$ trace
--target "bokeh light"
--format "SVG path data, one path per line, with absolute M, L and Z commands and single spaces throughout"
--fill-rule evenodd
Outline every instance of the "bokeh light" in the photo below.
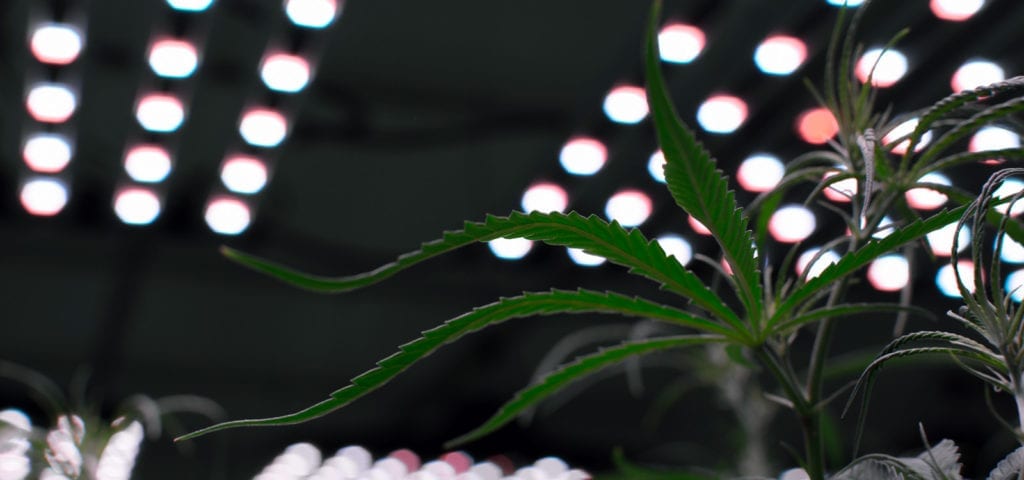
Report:
M 891 254 L 880 257 L 872 262 L 867 271 L 867 278 L 870 284 L 877 290 L 887 292 L 898 291 L 902 289 L 908 284 L 910 277 L 909 263 L 904 256 L 896 254 Z
M 951 82 L 951 87 L 954 92 L 960 92 L 966 90 L 972 90 L 978 87 L 984 86 L 1000 82 L 1005 80 L 1005 72 L 1003 68 L 997 64 L 988 60 L 976 59 L 965 63 L 958 68 L 952 77 Z
M 850 177 L 835 181 L 827 185 L 822 191 L 826 198 L 834 202 L 841 203 L 849 203 L 854 195 L 858 194 L 858 184 L 856 178 Z M 834 176 L 838 175 L 843 172 L 837 171 L 830 171 L 823 175 L 823 182 Z
M 77 107 L 77 96 L 67 85 L 56 83 L 38 83 L 31 87 L 26 99 L 26 106 L 29 113 L 36 121 L 44 123 L 62 123 L 69 119 Z
M 78 29 L 73 25 L 61 23 L 43 23 L 36 27 L 31 36 L 30 43 L 30 49 L 37 60 L 41 63 L 61 66 L 71 64 L 78 58 L 83 46 L 83 38 Z
M 892 145 L 891 152 L 895 154 L 901 155 L 907 152 L 910 144 L 910 138 L 905 138 L 912 134 L 919 124 L 919 118 L 911 118 L 897 125 L 883 136 L 882 143 L 886 145 Z M 931 129 L 923 133 L 915 146 L 915 152 L 919 151 L 927 146 L 930 142 L 933 135 Z
M 1014 302 L 1020 303 L 1024 298 L 1024 270 L 1018 270 L 1009 274 L 1005 280 L 1004 287 L 1006 292 Z
M 955 222 L 931 232 L 926 235 L 927 240 L 934 255 L 942 257 L 950 257 L 953 251 L 954 234 L 959 253 L 968 247 L 971 239 L 971 233 L 967 226 L 956 231 L 957 224 Z
M 685 64 L 693 61 L 701 54 L 706 42 L 706 37 L 703 31 L 696 26 L 678 23 L 673 23 L 664 26 L 659 32 L 658 37 L 659 54 L 662 61 L 670 63 Z
M 173 9 L 181 11 L 194 12 L 201 12 L 207 10 L 212 4 L 214 0 L 167 0 L 168 5 Z
M 524 193 L 521 200 L 521 207 L 524 212 L 531 212 L 536 211 L 544 213 L 557 212 L 563 212 L 567 209 L 569 200 L 568 195 L 564 188 L 556 184 L 548 182 L 542 182 L 531 185 Z
M 775 188 L 785 175 L 785 166 L 776 156 L 763 153 L 758 153 L 749 156 L 741 163 L 737 171 L 736 180 L 742 189 L 752 192 L 766 192 Z
M 70 141 L 64 135 L 49 133 L 38 133 L 29 136 L 26 140 L 22 152 L 22 158 L 28 168 L 35 172 L 42 173 L 57 173 L 63 170 L 69 163 L 73 154 L 73 149 Z
M 773 35 L 765 39 L 755 50 L 754 59 L 756 65 L 763 73 L 771 75 L 789 75 L 802 65 L 807 57 L 807 48 L 805 43 L 799 38 L 783 35 Z
M 581 249 L 571 248 L 567 248 L 567 254 L 574 263 L 581 266 L 591 267 L 598 266 L 606 262 L 605 258 L 600 256 L 589 254 Z
M 563 146 L 559 155 L 559 162 L 566 172 L 575 175 L 592 175 L 598 172 L 604 165 L 607 159 L 607 150 L 604 144 L 595 138 L 578 136 L 569 139 Z
M 136 117 L 140 125 L 147 131 L 161 133 L 168 133 L 176 131 L 184 122 L 185 111 L 181 101 L 173 95 L 162 93 L 158 94 L 147 94 L 140 99 L 136 107 Z
M 728 134 L 737 130 L 747 120 L 748 110 L 746 102 L 735 96 L 720 94 L 709 97 L 699 107 L 697 113 L 697 120 L 703 129 L 712 133 Z
M 311 78 L 311 70 L 308 62 L 302 57 L 298 55 L 280 53 L 276 53 L 267 56 L 262 63 L 260 71 L 261 78 L 266 86 L 271 90 L 288 93 L 298 92 L 305 88 Z
M 152 223 L 159 215 L 161 211 L 161 202 L 158 196 L 151 190 L 139 187 L 128 187 L 120 190 L 116 193 L 114 204 L 114 211 L 121 221 L 130 225 L 146 225 Z
M 885 88 L 896 84 L 906 73 L 908 69 L 908 61 L 904 54 L 894 49 L 884 50 L 878 47 L 867 51 L 858 59 L 855 69 L 855 74 L 861 83 L 867 83 L 869 75 L 871 76 L 871 84 L 876 87 Z
M 978 152 L 994 150 L 1013 149 L 1019 149 L 1021 146 L 1021 140 L 1019 135 L 1015 132 L 1005 128 L 994 126 L 987 126 L 980 129 L 972 136 L 968 146 L 969 152 Z M 981 161 L 985 164 L 999 164 L 1005 161 L 1001 158 L 989 158 Z
M 993 197 L 997 199 L 1011 198 L 1018 193 L 1024 190 L 1024 182 L 1015 178 L 1008 178 L 1003 180 L 1000 184 L 992 193 Z M 1013 203 L 1011 215 L 1016 216 L 1024 212 L 1024 196 Z M 994 208 L 1001 213 L 1006 214 L 1010 209 L 1010 203 L 1004 203 Z
M 246 194 L 255 194 L 262 190 L 268 181 L 268 171 L 264 162 L 255 157 L 244 155 L 234 155 L 227 158 L 222 165 L 220 176 L 225 187 L 232 192 Z
M 524 238 L 500 238 L 488 241 L 488 246 L 492 253 L 498 258 L 505 260 L 517 260 L 526 256 L 532 248 L 533 242 Z
M 67 204 L 69 192 L 65 183 L 58 179 L 47 177 L 36 177 L 28 180 L 22 185 L 19 196 L 22 206 L 29 214 L 37 216 L 52 216 L 58 214 Z
M 951 264 L 946 264 L 939 268 L 935 278 L 935 283 L 939 290 L 944 296 L 952 298 L 961 298 L 960 292 L 957 283 L 956 274 Z M 975 287 L 974 276 L 974 263 L 968 260 L 959 260 L 958 267 L 960 279 L 968 291 L 973 291 Z
M 978 12 L 984 5 L 984 0 L 931 0 L 930 5 L 930 9 L 937 18 L 950 21 L 964 21 L 970 18 Z
M 152 144 L 134 145 L 126 151 L 124 162 L 124 167 L 126 172 L 133 181 L 144 183 L 155 183 L 163 181 L 169 174 L 172 168 L 172 163 L 170 155 L 166 149 L 161 146 Z
M 1009 263 L 1018 264 L 1024 263 L 1024 245 L 1017 242 L 1007 234 L 1004 234 L 1000 237 L 1002 238 L 1000 254 L 1000 259 L 1005 262 Z
M 933 189 L 922 187 L 910 189 L 905 193 L 906 202 L 913 208 L 923 210 L 933 210 L 945 205 L 948 198 L 945 194 Z M 951 182 L 948 177 L 940 173 L 932 172 L 921 177 L 917 182 L 950 186 Z
M 711 235 L 710 230 L 702 223 L 695 218 L 691 216 L 687 216 L 688 223 L 695 233 L 706 236 Z
M 643 120 L 649 113 L 645 90 L 640 87 L 628 85 L 621 85 L 612 89 L 606 96 L 603 103 L 603 109 L 608 118 L 614 122 L 625 124 L 636 124 Z
M 816 145 L 825 144 L 839 132 L 839 126 L 833 114 L 829 109 L 822 107 L 807 110 L 800 114 L 796 122 L 797 131 L 802 140 L 808 143 Z
M 814 214 L 804 206 L 796 204 L 790 204 L 782 207 L 775 211 L 769 221 L 769 231 L 773 238 L 782 243 L 796 243 L 802 241 L 811 235 L 816 229 L 816 219 Z
M 648 159 L 647 169 L 651 177 L 652 178 L 659 183 L 666 183 L 664 169 L 666 162 L 665 156 L 661 150 L 657 150 Z
M 336 17 L 339 6 L 337 0 L 287 0 L 285 3 L 285 9 L 287 17 L 297 26 L 316 29 L 321 29 L 330 25 Z
M 673 234 L 666 234 L 660 236 L 656 239 L 659 245 L 666 254 L 674 256 L 679 263 L 684 266 L 688 264 L 693 259 L 693 247 L 686 239 L 681 236 Z
M 643 223 L 652 213 L 653 205 L 649 196 L 642 191 L 629 189 L 620 191 L 616 193 L 607 201 L 605 209 L 606 215 L 609 219 L 616 221 L 624 227 L 636 227 Z
M 830 265 L 839 261 L 840 257 L 835 251 L 828 250 L 823 253 L 815 260 L 821 249 L 817 247 L 813 247 L 802 253 L 797 259 L 795 266 L 796 275 L 803 275 L 806 270 L 807 273 L 805 278 L 809 280 L 818 276 Z
M 222 196 L 213 198 L 206 206 L 204 218 L 208 226 L 213 232 L 224 235 L 236 235 L 245 231 L 249 226 L 251 219 L 251 211 L 246 203 L 231 197 Z
M 148 61 L 151 68 L 156 75 L 167 78 L 186 78 L 192 75 L 197 68 L 199 60 L 196 48 L 188 41 L 173 39 L 162 39 L 153 43 L 149 52 Z
M 239 129 L 240 134 L 247 143 L 254 146 L 270 148 L 275 147 L 284 141 L 288 131 L 287 121 L 282 114 L 274 110 L 263 108 L 253 108 L 245 112 L 240 120 Z

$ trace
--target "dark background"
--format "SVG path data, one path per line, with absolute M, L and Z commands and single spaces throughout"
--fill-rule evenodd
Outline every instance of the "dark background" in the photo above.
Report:
M 271 183 L 257 198 L 254 224 L 238 238 L 211 234 L 202 221 L 202 204 L 217 187 L 217 168 L 226 149 L 235 144 L 239 109 L 261 94 L 256 69 L 265 44 L 293 36 L 277 0 L 220 0 L 190 28 L 207 32 L 201 67 L 187 87 L 192 101 L 178 144 L 176 168 L 165 185 L 166 211 L 152 227 L 124 227 L 110 209 L 112 190 L 125 178 L 119 163 L 125 142 L 138 133 L 131 109 L 139 87 L 152 80 L 144 59 L 150 35 L 175 24 L 162 0 L 66 2 L 87 15 L 87 45 L 73 72 L 80 81 L 81 105 L 74 118 L 78 152 L 69 169 L 72 192 L 67 209 L 55 218 L 31 218 L 17 203 L 17 187 L 25 171 L 18 152 L 26 126 L 24 87 L 36 68 L 26 49 L 27 19 L 47 8 L 48 2 L 0 1 L 0 296 L 3 307 L 0 358 L 34 369 L 107 418 L 131 395 L 197 394 L 219 403 L 231 418 L 278 415 L 312 404 L 425 330 L 470 308 L 526 290 L 584 287 L 664 296 L 612 265 L 589 269 L 572 265 L 561 249 L 537 247 L 522 262 L 501 262 L 480 244 L 432 261 L 371 288 L 341 296 L 322 296 L 300 291 L 240 268 L 216 253 L 224 243 L 320 274 L 367 271 L 467 220 L 517 209 L 522 191 L 536 180 L 557 180 L 568 189 L 573 210 L 601 213 L 606 196 L 624 186 L 645 189 L 655 200 L 655 215 L 641 228 L 652 235 L 671 230 L 685 233 L 703 254 L 714 254 L 708 240 L 694 236 L 662 187 L 647 177 L 646 161 L 654 146 L 650 125 L 613 126 L 599 110 L 605 92 L 618 82 L 641 82 L 641 51 L 648 1 L 350 1 L 329 30 L 297 39 L 321 55 L 315 81 L 293 108 L 296 126 L 276 157 Z M 135 478 L 250 477 L 292 441 L 310 440 L 328 451 L 347 444 L 363 444 L 379 455 L 407 446 L 429 458 L 441 453 L 441 443 L 479 424 L 528 380 L 541 359 L 559 339 L 582 328 L 633 324 L 616 318 L 576 316 L 531 319 L 500 325 L 444 349 L 369 397 L 321 420 L 298 426 L 227 431 L 175 448 L 166 436 L 144 446 Z M 799 142 L 792 126 L 798 112 L 815 105 L 800 79 L 820 82 L 824 49 L 838 10 L 822 1 L 668 1 L 665 17 L 702 25 L 710 44 L 695 64 L 665 67 L 681 114 L 692 123 L 696 105 L 714 91 L 727 90 L 749 99 L 749 121 L 733 135 L 700 134 L 729 174 L 747 154 L 767 149 L 787 159 L 811 148 Z M 466 449 L 479 458 L 504 453 L 522 463 L 551 453 L 592 471 L 607 470 L 615 446 L 637 461 L 730 468 L 736 446 L 735 420 L 710 388 L 695 388 L 658 422 L 646 417 L 672 379 L 693 374 L 654 363 L 642 371 L 643 390 L 631 393 L 620 370 L 575 390 L 539 413 L 529 425 L 512 425 Z M 1020 71 L 1024 2 L 993 0 L 966 24 L 933 18 L 924 0 L 875 2 L 858 35 L 866 44 L 881 44 L 906 25 L 912 32 L 901 45 L 912 67 L 900 84 L 880 94 L 880 104 L 901 113 L 947 96 L 950 75 L 967 58 L 984 57 L 1002 64 L 1010 76 Z M 948 437 L 962 443 L 969 472 L 986 472 L 1015 444 L 984 408 L 981 383 L 941 363 L 889 370 L 881 377 L 862 450 L 897 454 L 919 450 L 918 422 L 924 423 L 932 440 Z M 757 43 L 773 31 L 804 37 L 813 56 L 794 76 L 775 78 L 758 73 L 750 58 Z M 597 134 L 609 144 L 610 162 L 596 177 L 568 177 L 557 164 L 558 149 L 570 135 Z M 844 324 L 836 351 L 875 350 L 892 326 L 887 319 Z M 0 404 L 23 408 L 41 426 L 52 421 L 18 382 L 0 381 Z M 934 267 L 927 265 L 914 277 L 919 300 L 941 313 L 957 304 L 934 291 Z M 779 440 L 800 445 L 785 411 L 768 443 L 778 469 L 794 465 Z M 990 170 L 974 167 L 955 176 L 973 189 Z M 209 423 L 196 415 L 181 415 L 186 429 Z M 838 225 L 822 212 L 822 228 Z M 840 422 L 846 439 L 854 421 Z

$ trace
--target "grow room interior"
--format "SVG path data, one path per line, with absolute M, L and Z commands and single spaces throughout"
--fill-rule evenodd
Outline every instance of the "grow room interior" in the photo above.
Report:
M 121 406 L 189 394 L 189 407 L 162 422 L 162 436 L 142 443 L 133 478 L 252 478 L 290 444 L 311 441 L 327 454 L 347 445 L 362 445 L 378 456 L 406 447 L 428 460 L 446 453 L 442 443 L 476 427 L 540 372 L 594 346 L 648 333 L 649 323 L 604 315 L 560 315 L 507 322 L 447 346 L 376 392 L 328 416 L 302 425 L 229 430 L 175 445 L 170 438 L 219 420 L 280 415 L 313 404 L 432 326 L 501 297 L 561 287 L 662 295 L 599 257 L 526 241 L 497 241 L 470 246 L 353 293 L 325 295 L 299 290 L 230 262 L 217 251 L 223 244 L 314 273 L 334 275 L 369 271 L 467 221 L 522 210 L 593 213 L 662 240 L 664 248 L 703 276 L 715 271 L 694 258 L 719 256 L 711 238 L 676 208 L 666 188 L 644 91 L 642 55 L 650 3 L 645 1 L 387 2 L 324 0 L 16 0 L 0 2 L 0 261 L 5 328 L 0 336 L 0 408 L 17 408 L 44 428 L 54 423 L 35 389 L 49 381 L 78 412 L 112 421 Z M 811 96 L 804 81 L 822 83 L 826 46 L 841 7 L 836 1 L 666 0 L 658 36 L 661 64 L 679 113 L 718 161 L 742 205 L 777 184 L 790 158 L 828 145 L 836 122 Z M 461 448 L 476 459 L 501 458 L 521 466 L 550 455 L 593 473 L 613 472 L 613 450 L 639 464 L 724 467 L 737 458 L 737 421 L 700 374 L 695 359 L 666 358 L 627 364 L 581 382 L 545 402 L 528 417 Z M 901 115 L 956 92 L 1022 74 L 1024 3 L 1014 0 L 877 1 L 864 16 L 856 37 L 866 48 L 853 71 L 864 82 L 874 60 L 879 106 Z M 947 361 L 889 369 L 879 378 L 860 451 L 920 452 L 919 422 L 933 439 L 956 439 L 973 476 L 982 475 L 1015 445 L 986 409 L 982 385 Z M 937 262 L 918 261 L 913 272 L 899 255 L 883 257 L 859 276 L 852 297 L 895 301 L 910 282 L 915 301 L 940 315 L 962 304 L 947 265 L 953 230 L 929 237 Z M 769 225 L 774 242 L 811 251 L 843 226 L 824 205 L 794 196 Z M 838 326 L 836 353 L 869 346 L 873 355 L 892 335 L 894 317 L 853 319 Z M 788 412 L 779 412 L 767 448 L 777 473 L 797 465 L 779 439 L 800 445 Z M 976 191 L 996 166 L 970 165 L 927 179 Z M 971 150 L 1020 148 L 1017 132 L 990 126 L 970 138 Z M 1024 246 L 1004 250 L 1008 289 L 1024 282 Z M 925 213 L 946 205 L 943 195 L 923 189 L 907 201 Z M 845 201 L 842 181 L 822 198 L 839 206 Z M 880 49 L 905 26 L 910 33 L 884 54 Z M 856 418 L 846 417 L 835 428 L 852 433 Z

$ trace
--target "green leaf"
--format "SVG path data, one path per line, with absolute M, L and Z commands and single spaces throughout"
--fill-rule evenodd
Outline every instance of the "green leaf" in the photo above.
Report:
M 721 336 L 709 337 L 721 339 L 731 338 L 732 334 L 716 323 L 667 306 L 659 305 L 640 298 L 631 298 L 619 294 L 582 290 L 574 291 L 554 290 L 540 293 L 526 293 L 520 296 L 505 298 L 452 319 L 433 329 L 423 332 L 423 336 L 400 347 L 400 351 L 378 363 L 378 367 L 370 370 L 354 378 L 349 385 L 332 393 L 330 398 L 298 412 L 277 417 L 231 421 L 218 424 L 190 433 L 177 439 L 182 441 L 216 431 L 235 427 L 281 425 L 300 423 L 322 416 L 346 405 L 380 387 L 412 365 L 443 346 L 479 329 L 515 318 L 562 313 L 614 313 L 643 318 L 652 318 L 708 332 L 722 332 Z
M 962 206 L 951 210 L 940 212 L 927 219 L 916 221 L 902 228 L 897 229 L 883 239 L 872 239 L 859 249 L 844 256 L 837 262 L 828 266 L 816 277 L 797 287 L 785 301 L 777 308 L 768 325 L 772 327 L 783 320 L 797 307 L 824 289 L 831 286 L 837 280 L 854 272 L 880 256 L 885 254 L 900 246 L 920 238 L 925 235 L 957 221 L 967 208 Z
M 952 128 L 943 133 L 935 142 L 931 143 L 925 151 L 920 154 L 911 173 L 911 177 L 922 175 L 921 171 L 929 162 L 956 142 L 975 132 L 977 129 L 998 119 L 1020 111 L 1024 111 L 1024 97 L 1017 97 L 987 108 L 967 119 L 958 123 Z M 912 148 L 908 146 L 908 152 Z
M 728 341 L 722 336 L 686 335 L 625 342 L 617 346 L 600 350 L 596 353 L 577 358 L 574 362 L 564 365 L 548 375 L 538 383 L 517 393 L 513 399 L 501 407 L 498 412 L 478 428 L 445 444 L 447 449 L 482 437 L 496 430 L 515 418 L 517 414 L 541 401 L 570 383 L 609 366 L 622 362 L 632 357 L 680 347 L 713 343 L 723 343 Z
M 657 35 L 661 3 L 655 1 L 649 24 L 646 59 L 647 94 L 659 143 L 666 160 L 665 175 L 669 190 L 676 203 L 691 216 L 707 227 L 720 246 L 737 282 L 738 295 L 755 327 L 761 320 L 763 305 L 757 254 L 754 248 L 752 234 L 748 228 L 748 219 L 738 205 L 725 177 L 709 154 L 696 139 L 692 131 L 684 125 L 673 105 L 660 69 L 657 48 Z
M 933 313 L 926 309 L 908 305 L 903 305 L 896 303 L 861 303 L 859 304 L 843 304 L 831 307 L 825 307 L 809 311 L 789 320 L 780 323 L 773 327 L 773 334 L 783 334 L 792 329 L 802 325 L 823 319 L 882 312 L 906 312 L 915 313 L 927 318 L 934 317 Z
M 266 260 L 225 247 L 221 249 L 226 256 L 246 266 L 302 288 L 320 292 L 333 293 L 349 291 L 378 282 L 421 262 L 476 242 L 488 241 L 498 238 L 524 238 L 553 245 L 580 248 L 592 254 L 604 257 L 612 262 L 629 268 L 629 272 L 646 277 L 659 283 L 666 289 L 689 299 L 702 308 L 733 325 L 742 325 L 739 319 L 719 297 L 705 286 L 700 279 L 663 251 L 657 242 L 646 239 L 639 230 L 633 229 L 628 231 L 615 222 L 610 223 L 594 215 L 584 217 L 574 212 L 568 214 L 532 212 L 528 214 L 514 212 L 507 217 L 488 215 L 483 222 L 466 222 L 462 230 L 445 232 L 441 239 L 424 243 L 419 250 L 404 254 L 392 262 L 371 271 L 350 276 L 328 277 L 306 274 Z

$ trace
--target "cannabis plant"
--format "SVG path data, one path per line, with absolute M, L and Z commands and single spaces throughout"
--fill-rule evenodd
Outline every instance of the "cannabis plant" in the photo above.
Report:
M 928 234 L 961 220 L 965 213 L 978 212 L 987 221 L 1003 225 L 1020 239 L 1017 225 L 989 207 L 968 207 L 973 196 L 966 191 L 920 181 L 929 172 L 991 158 L 1013 159 L 1024 156 L 1020 150 L 975 153 L 953 152 L 963 138 L 982 126 L 1024 109 L 1022 78 L 953 95 L 914 115 L 919 119 L 913 131 L 890 142 L 880 142 L 905 120 L 874 112 L 871 82 L 859 84 L 849 68 L 859 48 L 852 38 L 864 5 L 846 25 L 844 8 L 828 50 L 825 84 L 812 92 L 834 115 L 841 129 L 829 150 L 810 153 L 792 161 L 779 187 L 742 208 L 717 164 L 676 113 L 659 66 L 656 39 L 660 2 L 655 2 L 648 29 L 645 58 L 648 100 L 659 145 L 666 159 L 665 176 L 669 193 L 681 211 L 707 227 L 723 258 L 721 289 L 687 268 L 641 231 L 579 213 L 516 212 L 469 223 L 375 270 L 350 276 L 328 277 L 311 275 L 229 248 L 222 249 L 227 258 L 296 286 L 317 292 L 338 293 L 368 286 L 432 258 L 472 244 L 503 238 L 518 238 L 578 249 L 605 258 L 656 288 L 675 294 L 677 301 L 666 305 L 642 297 L 589 289 L 540 291 L 502 298 L 447 321 L 405 345 L 323 401 L 295 413 L 275 417 L 224 422 L 181 437 L 186 439 L 233 427 L 295 424 L 320 417 L 372 392 L 439 348 L 478 330 L 513 319 L 542 315 L 606 313 L 657 321 L 675 329 L 675 334 L 632 340 L 576 358 L 519 392 L 485 423 L 448 444 L 463 444 L 494 431 L 572 382 L 626 360 L 671 349 L 719 345 L 737 362 L 755 365 L 773 379 L 768 397 L 792 411 L 803 433 L 802 465 L 810 479 L 822 480 L 830 469 L 838 478 L 857 478 L 856 466 L 843 470 L 825 464 L 822 423 L 827 404 L 840 392 L 825 392 L 823 378 L 837 320 L 867 313 L 898 319 L 911 312 L 924 312 L 910 303 L 908 290 L 900 303 L 851 303 L 846 292 L 863 267 L 897 249 L 911 249 Z M 795 185 L 810 182 L 816 186 L 804 202 L 815 202 L 822 192 L 850 179 L 857 183 L 847 210 L 830 207 L 850 231 L 825 244 L 812 264 L 828 250 L 839 251 L 839 260 L 820 269 L 806 269 L 797 277 L 790 274 L 796 247 L 773 258 L 780 248 L 767 239 L 768 220 Z M 924 217 L 908 205 L 904 193 L 917 187 L 938 190 L 960 205 Z M 925 453 L 940 478 L 949 471 L 951 450 L 943 442 Z M 971 372 L 1001 380 L 1012 389 L 1018 377 L 1010 380 L 988 362 Z M 799 334 L 805 331 L 814 338 L 808 359 L 791 347 Z M 921 138 L 929 131 L 942 131 L 928 146 Z M 914 468 L 903 466 L 895 473 L 913 478 Z M 896 156 L 892 150 L 902 143 L 906 152 Z M 894 458 L 889 465 L 915 463 Z M 863 462 L 884 460 L 872 456 Z

